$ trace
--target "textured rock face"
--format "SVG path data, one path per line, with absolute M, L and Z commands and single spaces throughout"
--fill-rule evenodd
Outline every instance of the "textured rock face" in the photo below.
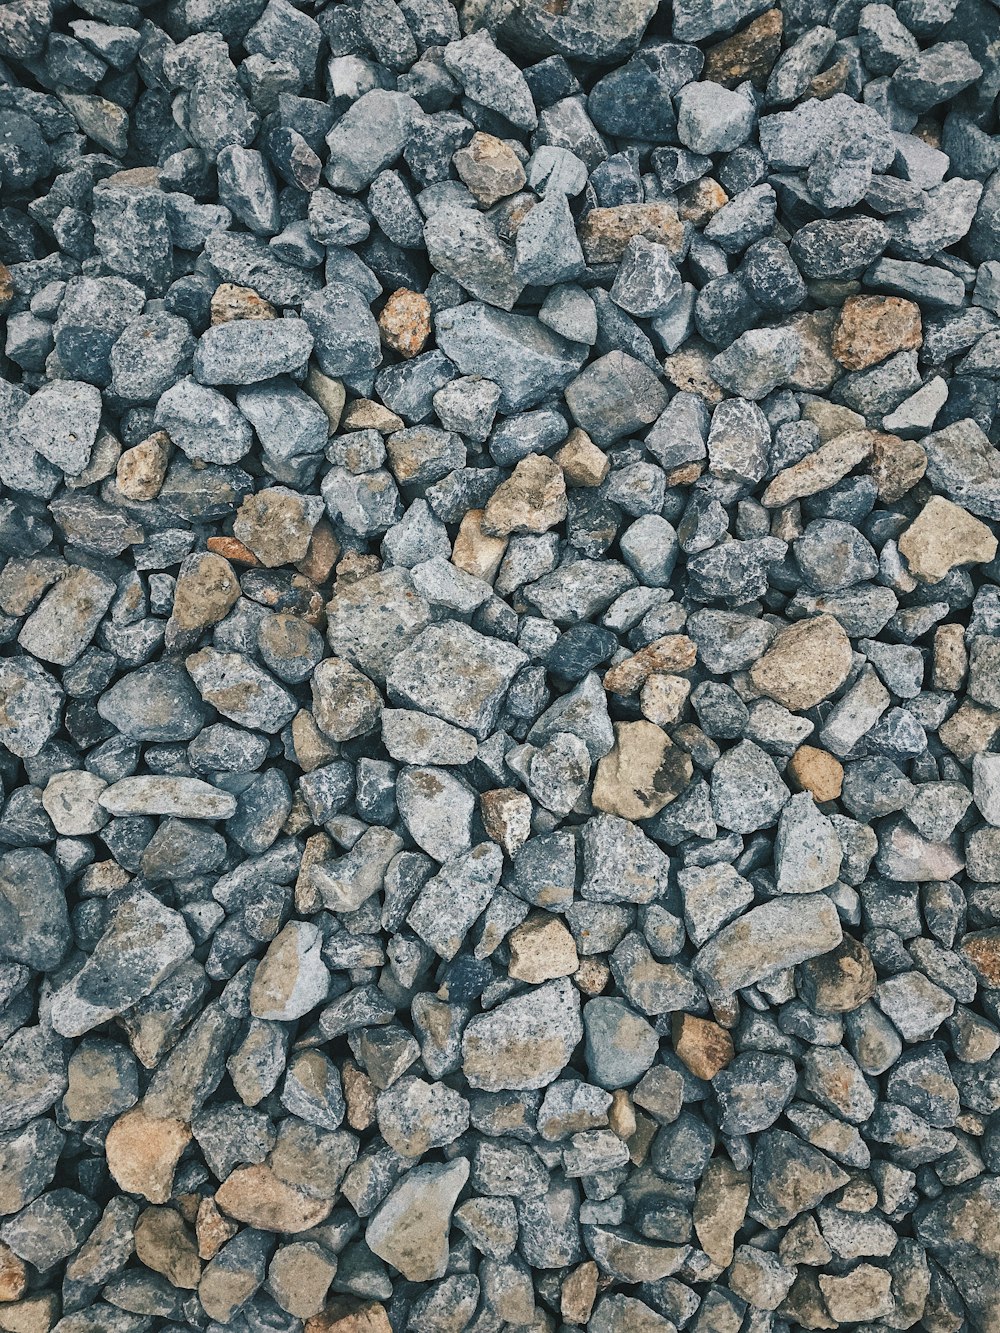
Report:
M 998 0 L 351 0 L 185 0 L 184 5 L 2 0 L 0 26 L 0 1333 L 462 1333 L 774 1333 L 837 1328 L 1000 1331 L 1000 148 Z

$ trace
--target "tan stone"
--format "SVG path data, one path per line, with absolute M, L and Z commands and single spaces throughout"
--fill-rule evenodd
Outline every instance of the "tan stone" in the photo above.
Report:
M 385 1307 L 373 1301 L 367 1301 L 347 1296 L 337 1296 L 330 1302 L 322 1313 L 309 1319 L 305 1324 L 304 1333 L 393 1333 Z
M 301 709 L 292 720 L 292 737 L 296 761 L 299 767 L 305 772 L 309 772 L 330 762 L 337 756 L 336 746 L 321 732 L 310 710 Z
M 250 567 L 254 567 L 260 564 L 251 550 L 237 538 L 230 536 L 214 536 L 208 538 L 206 544 L 208 550 L 215 554 L 222 556 L 232 564 L 241 564 Z
M 832 350 L 837 360 L 849 371 L 863 370 L 884 360 L 898 352 L 922 346 L 922 326 L 919 306 L 914 302 L 895 296 L 856 296 L 845 301 L 833 335 Z
M 459 569 L 492 584 L 495 579 L 508 546 L 508 539 L 491 535 L 484 530 L 483 523 L 485 511 L 481 509 L 474 509 L 466 512 L 462 520 L 453 546 L 451 561 Z
M 313 530 L 306 556 L 295 565 L 298 571 L 316 584 L 321 585 L 327 582 L 342 550 L 340 543 L 329 520 L 322 517 Z
M 852 70 L 852 62 L 845 56 L 837 60 L 827 69 L 814 76 L 809 85 L 808 95 L 818 100 L 824 100 L 840 92 L 845 92 Z
M 680 715 L 691 691 L 691 682 L 684 677 L 670 674 L 657 673 L 649 676 L 642 686 L 640 694 L 640 707 L 644 717 L 659 726 L 665 726 L 676 721 Z
M 476 132 L 468 144 L 454 154 L 453 161 L 458 175 L 482 207 L 490 208 L 501 199 L 521 191 L 526 181 L 524 167 L 514 150 L 503 140 L 483 132 Z
M 310 365 L 303 387 L 306 393 L 321 407 L 328 419 L 330 436 L 334 435 L 338 430 L 346 401 L 346 393 L 342 382 L 325 375 L 315 365 Z
M 481 793 L 479 800 L 483 824 L 488 836 L 502 848 L 508 858 L 512 858 L 525 843 L 530 835 L 532 805 L 530 797 L 516 788 L 509 787 L 496 789 Z
M 701 78 L 706 81 L 716 82 L 728 88 L 734 88 L 749 79 L 759 88 L 764 88 L 772 68 L 781 52 L 781 42 L 783 23 L 781 9 L 774 8 L 759 16 L 739 32 L 719 42 L 708 49 Z
M 431 331 L 431 307 L 427 297 L 421 293 L 400 287 L 390 295 L 378 319 L 382 340 L 405 359 L 409 359 L 421 353 L 429 338 Z
M 600 958 L 588 957 L 581 960 L 577 969 L 572 978 L 575 985 L 582 993 L 588 996 L 597 996 L 606 988 L 611 976 L 610 969 L 607 963 Z
M 573 936 L 561 920 L 549 913 L 530 918 L 514 929 L 509 936 L 510 960 L 508 971 L 510 977 L 535 985 L 545 981 L 572 974 L 577 969 L 579 961 Z
M 210 1260 L 217 1254 L 224 1244 L 234 1236 L 239 1229 L 238 1224 L 222 1214 L 216 1205 L 213 1197 L 207 1196 L 199 1204 L 195 1224 L 199 1257 L 206 1261 Z
M 810 396 L 805 398 L 802 409 L 802 418 L 818 428 L 821 443 L 825 443 L 842 434 L 865 428 L 865 417 L 846 407 L 832 403 L 824 398 Z
M 1000 712 L 966 700 L 959 707 L 939 728 L 938 735 L 941 741 L 961 763 L 970 763 L 974 755 L 985 751 L 1000 730 Z
M 378 572 L 382 567 L 381 560 L 376 554 L 357 551 L 348 551 L 339 560 L 335 569 L 335 581 L 347 584 L 359 581 L 370 574 Z
M 266 567 L 272 568 L 302 560 L 307 554 L 313 530 L 317 520 L 305 506 L 301 495 L 283 486 L 265 488 L 245 498 L 239 508 L 234 523 L 234 533 Z
M 760 501 L 765 507 L 776 508 L 828 489 L 844 478 L 856 467 L 870 457 L 872 450 L 872 433 L 863 430 L 843 434 L 824 444 L 803 459 L 778 473 L 764 491 Z
M 6 264 L 0 262 L 0 313 L 5 313 L 13 301 L 15 290 L 13 276 Z
M 870 471 L 881 499 L 891 502 L 899 499 L 916 485 L 923 477 L 927 468 L 927 455 L 922 445 L 917 440 L 905 440 L 893 434 L 884 432 L 872 432 L 872 457 Z
M 370 399 L 359 398 L 352 401 L 345 406 L 340 422 L 341 428 L 348 431 L 367 429 L 374 429 L 383 434 L 389 434 L 404 427 L 404 420 L 382 404 Z
M 490 497 L 483 514 L 482 529 L 488 535 L 503 538 L 516 534 L 543 533 L 563 522 L 568 514 L 565 479 L 562 470 L 555 461 L 542 454 L 532 454 L 518 462 L 510 478 L 499 485 Z
M 957 692 L 963 685 L 968 668 L 968 655 L 965 645 L 965 629 L 960 623 L 945 623 L 936 628 L 933 643 L 932 666 L 932 685 L 935 689 Z
M 19 1300 L 27 1289 L 27 1270 L 25 1262 L 0 1241 L 0 1302 L 4 1303 Z
M 793 1322 L 795 1326 L 810 1330 L 830 1330 L 839 1328 L 838 1322 L 830 1316 L 818 1284 L 817 1275 L 812 1269 L 803 1266 L 799 1270 L 798 1275 L 783 1303 L 779 1307 L 779 1313 Z
M 699 227 L 704 227 L 711 219 L 729 200 L 729 196 L 720 184 L 711 177 L 704 177 L 684 187 L 677 195 L 677 213 L 682 222 L 687 222 Z
M 664 731 L 648 721 L 615 724 L 615 746 L 599 761 L 592 794 L 594 808 L 635 821 L 651 817 L 679 796 L 691 779 L 693 768 L 690 756 L 673 744 Z
M 683 1064 L 698 1078 L 709 1081 L 732 1061 L 735 1055 L 733 1042 L 727 1031 L 717 1023 L 685 1013 L 675 1013 L 672 1017 L 672 1036 L 675 1052 Z
M 346 1059 L 341 1068 L 343 1090 L 347 1111 L 347 1123 L 353 1129 L 361 1132 L 367 1129 L 375 1122 L 377 1089 L 373 1081 L 352 1061 Z
M 241 595 L 239 581 L 229 561 L 222 556 L 206 550 L 187 557 L 181 566 L 176 583 L 170 621 L 175 630 L 184 633 L 197 632 L 224 619 Z
M 211 299 L 211 324 L 215 325 L 238 320 L 271 320 L 277 318 L 277 312 L 274 306 L 251 288 L 231 283 L 223 283 L 215 291 Z
M 793 372 L 786 381 L 786 385 L 796 391 L 825 394 L 843 372 L 832 352 L 832 340 L 837 314 L 834 308 L 822 308 L 808 312 L 797 312 L 783 321 L 789 330 L 797 334 L 801 342 L 801 356 Z M 859 425 L 864 426 L 865 422 L 862 417 Z
M 59 1317 L 59 1299 L 55 1292 L 45 1292 L 29 1296 L 22 1300 L 9 1304 L 0 1304 L 0 1329 L 5 1333 L 49 1333 Z
M 337 1270 L 337 1258 L 315 1241 L 303 1241 L 283 1244 L 276 1252 L 268 1269 L 268 1287 L 283 1310 L 298 1318 L 307 1319 L 323 1311 L 329 1287 Z
M 695 643 L 686 635 L 668 635 L 655 640 L 630 657 L 608 670 L 603 681 L 605 689 L 611 693 L 626 696 L 634 694 L 640 690 L 650 676 L 657 674 L 672 673 L 689 669 L 695 665 L 697 651 Z
M 684 243 L 685 231 L 672 204 L 662 202 L 625 204 L 611 207 L 594 208 L 585 217 L 579 228 L 580 241 L 588 264 L 618 263 L 629 241 L 638 235 L 667 247 L 673 257 L 679 256 Z
M 765 654 L 750 669 L 751 680 L 759 691 L 792 711 L 801 711 L 814 706 L 834 692 L 846 680 L 852 666 L 852 652 L 849 638 L 837 620 L 826 614 L 787 625 L 780 631 Z
M 721 1267 L 726 1267 L 733 1261 L 735 1236 L 743 1225 L 750 1194 L 750 1173 L 739 1170 L 724 1157 L 716 1157 L 709 1164 L 698 1186 L 693 1209 L 693 1223 L 699 1243 L 706 1254 Z
M 597 487 L 604 481 L 610 472 L 610 460 L 593 442 L 587 433 L 580 428 L 576 427 L 571 430 L 564 443 L 554 456 L 556 463 L 560 466 L 569 485 L 579 487 Z
M 636 1110 L 630 1092 L 624 1088 L 619 1088 L 613 1091 L 611 1105 L 608 1112 L 608 1124 L 617 1137 L 626 1142 L 634 1136 L 637 1128 Z
M 148 1268 L 164 1276 L 176 1288 L 195 1289 L 200 1281 L 201 1267 L 195 1242 L 179 1213 L 170 1207 L 153 1207 L 143 1211 L 136 1222 L 135 1231 L 136 1256 Z
M 563 1281 L 560 1294 L 560 1310 L 563 1321 L 568 1324 L 578 1326 L 586 1325 L 590 1318 L 597 1293 L 599 1272 L 596 1262 L 588 1260 L 569 1273 Z
M 122 1054 L 122 1048 L 116 1044 L 99 1042 L 79 1047 L 73 1053 L 68 1064 L 68 1085 L 63 1104 L 66 1113 L 73 1121 L 90 1122 L 107 1117 L 109 1102 L 113 1102 L 118 1111 L 129 1105 L 127 1099 L 123 1100 L 123 1089 L 119 1060 L 114 1057 Z M 137 1095 L 133 1090 L 130 1101 L 137 1102 Z
M 107 1134 L 105 1148 L 109 1170 L 119 1187 L 127 1192 L 140 1195 L 153 1204 L 164 1204 L 169 1200 L 176 1166 L 191 1137 L 190 1127 L 177 1119 L 169 1118 L 160 1119 L 149 1115 L 140 1104 L 117 1119 Z
M 300 1190 L 280 1180 L 267 1165 L 259 1164 L 236 1168 L 220 1186 L 216 1193 L 216 1202 L 222 1210 L 239 1221 L 266 1230 L 288 1233 L 304 1232 L 325 1220 L 332 1208 L 332 1200 L 311 1198 Z
M 713 408 L 723 400 L 724 392 L 711 374 L 711 361 L 716 349 L 709 349 L 703 344 L 690 339 L 685 348 L 665 358 L 663 365 L 665 379 L 679 391 L 695 393 Z M 676 471 L 668 478 L 669 485 L 681 484 Z M 686 471 L 691 472 L 698 464 L 685 465 Z M 700 474 L 700 469 L 690 479 Z
M 119 457 L 116 469 L 116 481 L 119 492 L 128 499 L 141 502 L 153 500 L 159 493 L 164 481 L 172 449 L 171 441 L 165 431 L 157 431 L 133 447 L 124 451 Z
M 831 1317 L 842 1324 L 878 1320 L 892 1312 L 891 1275 L 887 1270 L 868 1263 L 860 1263 L 847 1276 L 839 1277 L 822 1273 L 818 1275 L 818 1284 Z
M 959 953 L 976 974 L 982 986 L 994 990 L 1000 988 L 1000 928 L 993 928 L 972 932 L 964 936 L 959 947 Z
M 935 494 L 898 540 L 899 552 L 905 557 L 910 573 L 922 583 L 938 583 L 956 566 L 988 562 L 996 556 L 998 541 L 987 525 L 956 504 Z
M 810 792 L 818 803 L 836 800 L 840 797 L 844 774 L 842 764 L 834 756 L 819 748 L 802 744 L 789 761 L 787 771 L 793 783 L 799 790 Z

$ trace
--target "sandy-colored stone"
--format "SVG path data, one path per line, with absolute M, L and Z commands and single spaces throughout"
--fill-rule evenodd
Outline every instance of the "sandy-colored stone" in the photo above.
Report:
M 647 721 L 615 724 L 615 746 L 598 764 L 591 800 L 596 809 L 632 820 L 650 818 L 679 796 L 691 779 L 693 768 L 690 756 L 674 744 L 662 729 Z
M 402 418 L 381 403 L 368 399 L 360 398 L 353 400 L 345 406 L 340 422 L 341 429 L 348 431 L 367 429 L 374 429 L 383 435 L 402 429 L 405 423 Z
M 153 1207 L 143 1211 L 137 1220 L 135 1228 L 136 1256 L 146 1267 L 164 1276 L 173 1286 L 184 1289 L 195 1289 L 198 1285 L 201 1273 L 201 1265 L 194 1239 L 177 1210 L 169 1207 Z
M 843 434 L 823 445 L 803 459 L 778 473 L 765 490 L 760 502 L 767 508 L 777 508 L 828 489 L 844 478 L 856 467 L 870 457 L 872 450 L 872 433 L 864 430 Z
M 826 443 L 842 434 L 865 428 L 865 417 L 846 407 L 832 403 L 822 397 L 805 397 L 802 409 L 802 418 L 817 427 L 821 443 Z
M 956 692 L 962 688 L 968 668 L 968 655 L 965 645 L 965 629 L 961 624 L 947 623 L 938 626 L 934 634 L 932 658 L 932 685 L 935 689 Z
M 347 1296 L 336 1296 L 326 1307 L 322 1313 L 311 1318 L 305 1324 L 304 1333 L 393 1333 L 385 1307 L 376 1302 L 362 1300 Z
M 974 755 L 985 751 L 1000 730 L 1000 711 L 965 700 L 959 707 L 938 729 L 938 737 L 950 752 L 962 763 L 970 763 Z
M 774 8 L 759 16 L 739 32 L 721 41 L 708 49 L 702 74 L 702 80 L 715 82 L 732 89 L 749 79 L 759 88 L 764 88 L 772 68 L 780 54 L 783 23 L 781 9 Z
M 585 1325 L 589 1321 L 597 1293 L 599 1272 L 596 1262 L 588 1260 L 572 1271 L 563 1281 L 560 1293 L 560 1310 L 564 1323 L 576 1326 Z
M 332 1200 L 313 1198 L 283 1181 L 264 1163 L 235 1169 L 220 1186 L 216 1193 L 216 1202 L 222 1210 L 239 1221 L 264 1230 L 296 1234 L 316 1226 L 328 1216 L 332 1206 Z
M 59 1313 L 59 1299 L 55 1292 L 44 1292 L 31 1295 L 22 1300 L 9 1304 L 0 1304 L 0 1330 L 4 1333 L 49 1333 L 57 1321 Z
M 597 996 L 605 989 L 611 977 L 610 968 L 606 962 L 599 958 L 589 957 L 581 960 L 572 980 L 577 989 L 587 996 Z
M 16 1301 L 22 1297 L 27 1289 L 27 1270 L 25 1262 L 0 1241 L 0 1303 Z
M 390 295 L 378 319 L 382 340 L 407 360 L 421 353 L 429 338 L 431 331 L 431 302 L 421 293 L 400 287 Z
M 647 678 L 640 691 L 640 707 L 644 717 L 659 726 L 665 726 L 676 721 L 680 715 L 691 691 L 691 682 L 685 677 L 657 672 Z
M 810 792 L 818 804 L 839 799 L 842 788 L 844 772 L 840 761 L 826 751 L 810 745 L 802 745 L 789 760 L 787 772 L 797 790 Z
M 305 1319 L 318 1315 L 323 1311 L 330 1285 L 337 1270 L 337 1258 L 316 1241 L 303 1240 L 282 1245 L 275 1253 L 268 1270 L 268 1286 L 281 1308 L 299 1318 Z
M 251 550 L 237 538 L 230 536 L 214 536 L 208 538 L 206 544 L 208 550 L 215 554 L 222 556 L 232 564 L 239 564 L 251 567 L 257 566 L 259 562 Z
M 352 1129 L 362 1132 L 374 1124 L 376 1113 L 376 1102 L 378 1091 L 373 1081 L 352 1060 L 345 1060 L 341 1068 L 341 1075 L 345 1102 L 347 1109 L 346 1121 Z
M 197 632 L 224 619 L 240 596 L 239 581 L 229 561 L 221 555 L 206 551 L 188 556 L 181 566 L 176 583 L 170 621 L 175 630 L 184 633 Z
M 672 204 L 661 202 L 635 203 L 595 208 L 588 213 L 579 227 L 579 238 L 588 264 L 618 263 L 629 241 L 638 234 L 653 242 L 665 245 L 673 256 L 678 256 L 683 248 L 685 230 Z
M 693 1210 L 693 1221 L 700 1246 L 719 1267 L 725 1267 L 733 1261 L 735 1235 L 743 1225 L 750 1194 L 750 1173 L 739 1170 L 723 1157 L 716 1157 L 709 1164 L 699 1184 Z
M 303 1016 L 326 999 L 329 987 L 329 973 L 321 957 L 323 934 L 313 922 L 290 921 L 270 943 L 255 972 L 249 995 L 250 1012 L 254 1017 L 274 1021 L 292 1021 Z
M 346 391 L 341 381 L 325 375 L 315 365 L 310 365 L 303 387 L 305 391 L 322 409 L 328 418 L 330 435 L 336 434 L 340 424 L 346 400 Z
M 6 264 L 0 263 L 0 313 L 4 313 L 13 302 L 14 294 L 14 283 L 12 274 Z
M 901 351 L 919 348 L 922 344 L 922 326 L 919 306 L 914 302 L 895 296 L 873 296 L 850 296 L 844 303 L 833 334 L 832 349 L 837 361 L 849 371 L 859 371 L 876 364 Z
M 342 552 L 342 548 L 331 523 L 325 517 L 320 519 L 313 530 L 306 556 L 295 565 L 299 572 L 318 586 L 326 583 Z
M 201 1201 L 198 1207 L 195 1224 L 199 1258 L 206 1261 L 210 1260 L 217 1254 L 224 1244 L 234 1236 L 239 1229 L 238 1224 L 222 1214 L 212 1196 L 205 1196 Z
M 711 361 L 716 351 L 695 340 L 690 340 L 684 348 L 665 358 L 663 365 L 665 379 L 679 391 L 699 394 L 711 408 L 719 404 L 724 396 L 724 391 L 716 382 L 711 372 Z M 668 475 L 668 485 L 680 485 L 686 480 L 693 481 L 700 473 L 700 464 L 685 465 L 685 470 L 678 469 Z M 683 471 L 684 475 L 677 475 Z
M 458 1196 L 468 1177 L 470 1168 L 468 1158 L 459 1156 L 450 1162 L 417 1166 L 408 1171 L 374 1213 L 368 1223 L 365 1236 L 368 1246 L 376 1255 L 401 1273 L 409 1281 L 420 1282 L 433 1281 L 445 1275 L 449 1253 L 448 1240 L 452 1211 Z
M 808 95 L 818 100 L 823 100 L 846 90 L 847 84 L 852 72 L 852 61 L 845 56 L 837 60 L 827 69 L 814 76 L 809 85 Z
M 454 565 L 465 572 L 492 584 L 496 576 L 508 546 L 508 539 L 487 533 L 484 528 L 484 509 L 467 510 L 463 517 L 453 545 L 451 560 Z
M 211 299 L 211 324 L 215 325 L 237 320 L 272 320 L 277 318 L 277 312 L 274 306 L 251 288 L 231 283 L 222 283 L 215 291 Z
M 700 228 L 704 227 L 711 219 L 729 200 L 729 196 L 720 184 L 711 177 L 703 177 L 680 190 L 677 195 L 677 212 L 681 221 L 690 223 Z
M 518 462 L 510 478 L 500 484 L 490 497 L 483 514 L 482 527 L 486 534 L 501 538 L 517 534 L 543 533 L 563 522 L 568 511 L 564 473 L 556 462 L 542 454 L 532 454 Z
M 499 844 L 509 859 L 525 844 L 530 834 L 532 804 L 529 796 L 513 787 L 495 789 L 482 793 L 479 798 L 480 810 L 484 828 L 491 839 Z
M 128 499 L 135 501 L 149 501 L 156 498 L 163 484 L 172 450 L 172 444 L 166 432 L 157 431 L 120 455 L 116 469 L 116 482 L 120 493 Z
M 454 153 L 453 162 L 460 178 L 483 208 L 490 208 L 501 199 L 516 193 L 524 186 L 526 179 L 524 168 L 517 155 L 507 142 L 488 133 L 476 132 L 467 146 Z
M 672 673 L 686 670 L 694 666 L 697 654 L 696 644 L 686 635 L 668 635 L 655 640 L 630 657 L 608 670 L 603 681 L 605 689 L 610 693 L 626 696 L 637 693 L 649 678 L 655 674 Z
M 686 1013 L 675 1013 L 672 1017 L 672 1038 L 675 1052 L 684 1065 L 697 1077 L 709 1081 L 731 1062 L 735 1054 L 734 1044 L 728 1032 L 717 1023 Z
M 302 495 L 284 486 L 276 486 L 263 489 L 243 500 L 234 522 L 234 535 L 252 551 L 262 564 L 269 568 L 300 561 L 306 557 L 313 531 L 322 514 L 323 506 L 318 497 Z
M 554 457 L 556 462 L 562 469 L 568 485 L 579 487 L 598 487 L 610 473 L 610 461 L 605 453 L 595 445 L 588 434 L 579 427 L 574 427 Z
M 910 573 L 922 583 L 939 583 L 954 567 L 991 561 L 996 556 L 998 541 L 987 525 L 956 504 L 935 494 L 898 540 L 900 553 L 905 557 Z
M 559 918 L 546 914 L 530 918 L 514 929 L 509 936 L 510 958 L 508 973 L 512 978 L 536 985 L 548 980 L 570 975 L 577 970 L 579 961 L 573 936 Z
M 923 477 L 927 468 L 927 455 L 922 445 L 918 441 L 904 439 L 892 433 L 876 431 L 871 433 L 872 447 L 870 471 L 881 499 L 888 502 L 896 501 L 914 487 Z
M 770 648 L 751 668 L 750 675 L 754 686 L 761 692 L 792 711 L 808 709 L 831 695 L 846 679 L 852 666 L 852 652 L 849 638 L 837 620 L 826 614 L 791 624 L 779 631 Z
M 861 1263 L 846 1276 L 840 1277 L 823 1273 L 818 1275 L 819 1288 L 832 1318 L 842 1324 L 878 1320 L 892 1312 L 891 1275 L 887 1270 L 868 1263 Z
M 971 932 L 965 935 L 959 947 L 960 954 L 976 974 L 981 984 L 990 989 L 1000 989 L 1000 928 L 992 928 Z
M 140 1104 L 118 1118 L 109 1130 L 105 1144 L 108 1167 L 118 1186 L 127 1192 L 140 1195 L 153 1204 L 164 1204 L 169 1200 L 176 1166 L 191 1136 L 190 1126 L 172 1118 L 161 1119 L 150 1116 Z

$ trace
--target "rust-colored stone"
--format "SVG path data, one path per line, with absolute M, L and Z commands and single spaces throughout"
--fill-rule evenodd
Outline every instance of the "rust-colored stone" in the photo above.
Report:
M 679 254 L 684 241 L 684 228 L 672 204 L 656 202 L 652 203 L 636 203 L 592 209 L 585 217 L 579 229 L 580 240 L 588 263 L 618 263 L 628 243 L 634 236 L 641 235 L 649 241 L 665 245 L 674 257 Z
M 431 309 L 429 301 L 422 293 L 400 288 L 389 297 L 378 319 L 382 339 L 387 345 L 406 359 L 412 358 L 421 352 L 429 339 L 431 331 Z
M 393 1333 L 384 1307 L 377 1302 L 361 1300 L 346 1296 L 339 1296 L 329 1303 L 322 1313 L 307 1320 L 303 1333 Z
M 679 190 L 677 197 L 678 203 L 677 212 L 681 220 L 702 228 L 729 200 L 729 196 L 720 184 L 710 177 L 704 177 Z
M 794 785 L 800 790 L 810 792 L 818 803 L 836 800 L 840 797 L 844 776 L 842 764 L 834 756 L 819 748 L 802 744 L 789 761 L 787 771 Z
M 855 296 L 845 301 L 833 333 L 832 346 L 834 358 L 849 371 L 863 370 L 884 360 L 900 351 L 915 349 L 922 345 L 922 326 L 919 306 L 914 302 L 895 296 Z
M 251 288 L 231 283 L 222 283 L 214 292 L 211 300 L 210 315 L 212 325 L 244 319 L 270 320 L 277 318 L 277 312 L 274 306 Z
M 672 1018 L 672 1035 L 675 1053 L 694 1076 L 709 1081 L 731 1062 L 735 1055 L 735 1049 L 729 1033 L 717 1023 L 685 1013 L 675 1013 Z
M 208 538 L 206 544 L 208 550 L 223 557 L 231 563 L 255 566 L 259 564 L 256 557 L 245 544 L 234 537 L 228 536 L 214 536 Z
M 728 88 L 734 88 L 748 79 L 762 89 L 780 53 L 783 24 L 781 9 L 776 8 L 766 12 L 755 19 L 741 31 L 719 42 L 708 50 L 702 75 L 703 80 L 719 83 Z

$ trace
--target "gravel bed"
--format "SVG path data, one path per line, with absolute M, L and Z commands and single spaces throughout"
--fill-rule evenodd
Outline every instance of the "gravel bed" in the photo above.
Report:
M 0 24 L 0 1333 L 781 1333 L 848 1328 L 864 1333 L 998 1333 L 1000 1301 L 1000 0 L 436 0 L 4 0 Z

